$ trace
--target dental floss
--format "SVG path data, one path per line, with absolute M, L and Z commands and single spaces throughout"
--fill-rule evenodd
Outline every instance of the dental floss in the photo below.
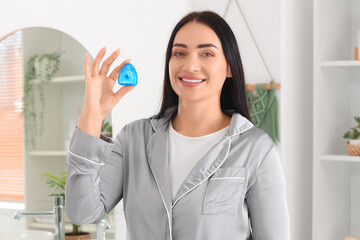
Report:
M 130 63 L 126 63 L 122 68 L 119 74 L 118 79 L 114 85 L 113 89 L 113 93 L 116 93 L 121 87 L 122 89 L 121 85 L 125 86 L 127 85 L 131 85 L 133 86 L 137 84 L 137 79 L 138 79 L 136 70 L 135 70 L 134 66 Z
M 129 85 L 133 86 L 137 84 L 138 76 L 137 78 L 137 73 L 134 67 L 131 63 L 126 63 L 121 70 L 119 75 L 118 78 L 118 83 L 125 86 Z

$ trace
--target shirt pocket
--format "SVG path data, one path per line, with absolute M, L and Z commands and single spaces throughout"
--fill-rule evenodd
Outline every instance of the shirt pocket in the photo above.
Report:
M 218 169 L 209 179 L 209 181 L 204 199 L 203 206 L 203 214 L 228 214 L 233 215 L 236 213 L 239 203 L 244 196 L 245 182 L 245 167 L 228 167 Z

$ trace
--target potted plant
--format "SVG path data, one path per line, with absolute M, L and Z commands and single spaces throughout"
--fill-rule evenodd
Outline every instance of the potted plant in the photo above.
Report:
M 35 140 L 37 135 L 42 136 L 44 130 L 43 127 L 43 115 L 45 103 L 44 99 L 44 86 L 48 84 L 59 70 L 60 62 L 60 57 L 63 52 L 55 52 L 50 54 L 36 55 L 32 56 L 28 59 L 24 78 L 23 93 L 23 100 L 22 98 L 23 106 L 21 116 L 25 118 L 25 141 L 26 145 L 31 143 L 33 148 L 35 148 Z M 38 91 L 38 95 L 40 103 L 41 108 L 38 112 L 35 107 L 35 96 L 34 91 L 35 89 L 34 84 L 36 80 Z M 38 130 L 37 119 L 38 115 L 40 119 L 39 125 L 40 127 Z
M 351 130 L 347 132 L 342 136 L 346 139 L 347 139 L 347 144 L 346 148 L 347 152 L 351 155 L 360 155 L 360 117 L 354 117 L 357 123 L 357 125 L 353 127 L 351 127 Z
M 61 196 L 65 199 L 65 192 L 66 178 L 67 172 L 65 171 L 62 172 L 60 177 L 55 176 L 55 175 L 48 171 L 44 172 L 46 173 L 40 175 L 46 177 L 46 183 L 52 188 L 53 188 L 59 192 L 57 193 L 53 193 L 48 196 Z M 81 229 L 81 225 L 77 225 L 73 223 L 72 224 L 72 232 L 69 232 L 65 233 L 65 239 L 68 240 L 74 240 L 91 239 L 91 234 L 88 232 L 82 232 Z M 65 206 L 65 201 L 64 202 L 64 208 Z

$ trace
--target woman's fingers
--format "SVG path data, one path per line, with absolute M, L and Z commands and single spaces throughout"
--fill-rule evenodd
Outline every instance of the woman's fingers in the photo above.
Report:
M 103 47 L 98 53 L 93 62 L 91 67 L 91 71 L 92 77 L 93 77 L 99 74 L 99 65 L 102 59 L 105 54 L 106 50 L 106 47 Z
M 124 61 L 120 64 L 120 65 L 113 69 L 112 73 L 109 76 L 109 78 L 113 80 L 113 81 L 117 81 L 118 77 L 119 74 L 122 68 L 126 63 L 130 63 L 130 61 L 132 60 L 128 59 Z
M 90 58 L 89 54 L 87 54 L 85 55 L 84 64 L 84 73 L 85 79 L 89 79 L 91 78 L 90 63 Z
M 113 52 L 103 63 L 102 65 L 99 73 L 100 75 L 103 74 L 107 75 L 108 72 L 111 65 L 115 60 L 118 56 L 120 52 L 120 49 L 119 48 Z
M 136 86 L 124 86 L 121 88 L 114 94 L 115 102 L 117 104 L 123 96 L 135 87 Z

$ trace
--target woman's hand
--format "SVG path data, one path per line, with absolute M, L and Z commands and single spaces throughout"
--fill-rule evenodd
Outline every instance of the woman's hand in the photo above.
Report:
M 120 71 L 125 64 L 130 62 L 130 59 L 123 61 L 120 65 L 115 68 L 109 76 L 107 76 L 110 66 L 118 56 L 120 52 L 120 49 L 115 50 L 103 63 L 99 71 L 99 65 L 106 52 L 106 48 L 104 46 L 98 53 L 90 67 L 90 56 L 86 53 L 84 63 L 84 73 L 86 81 L 86 85 L 83 109 L 79 118 L 77 128 L 94 136 L 100 137 L 101 125 L 106 116 L 120 100 L 123 96 L 136 86 L 124 86 L 114 94 L 113 92 L 113 88 L 118 78 Z
M 90 67 L 90 57 L 87 53 L 85 57 L 84 69 L 84 73 L 86 81 L 86 87 L 84 101 L 84 105 L 82 113 L 88 117 L 94 118 L 98 118 L 103 120 L 106 116 L 114 107 L 120 100 L 125 94 L 136 86 L 124 86 L 114 94 L 113 92 L 113 88 L 118 78 L 120 71 L 125 64 L 130 62 L 129 59 L 124 61 L 112 71 L 112 73 L 108 76 L 107 76 L 109 69 L 111 65 L 118 56 L 120 52 L 120 49 L 115 50 L 103 63 L 99 72 L 99 65 L 106 51 L 104 46 L 99 52 Z

